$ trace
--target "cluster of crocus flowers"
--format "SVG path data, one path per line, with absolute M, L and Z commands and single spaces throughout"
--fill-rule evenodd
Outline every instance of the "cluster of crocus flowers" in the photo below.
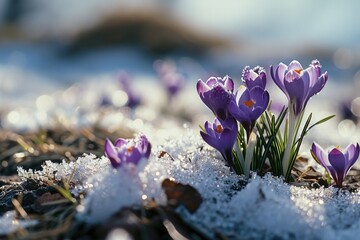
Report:
M 360 149 L 359 144 L 351 144 L 346 147 L 343 151 L 338 147 L 330 148 L 326 150 L 322 149 L 317 143 L 313 143 L 311 150 L 311 154 L 318 163 L 322 165 L 331 176 L 335 182 L 338 187 L 341 188 L 344 179 L 350 170 L 357 160 L 359 156 L 359 151 Z
M 250 68 L 248 66 L 244 68 L 242 76 L 243 85 L 234 93 L 234 81 L 229 77 L 211 77 L 204 83 L 201 79 L 197 83 L 197 91 L 202 101 L 216 115 L 213 123 L 206 122 L 201 135 L 205 142 L 219 151 L 230 167 L 237 172 L 249 176 L 250 170 L 261 171 L 267 158 L 271 165 L 271 171 L 276 175 L 283 175 L 287 181 L 291 179 L 291 171 L 304 137 L 311 128 L 332 118 L 332 116 L 323 119 L 310 126 L 312 113 L 309 115 L 304 125 L 302 122 L 304 110 L 310 98 L 322 90 L 328 79 L 327 72 L 322 73 L 322 67 L 318 60 L 313 60 L 308 68 L 303 68 L 299 62 L 295 60 L 288 65 L 281 63 L 275 68 L 270 67 L 271 77 L 275 83 L 288 98 L 288 108 L 283 108 L 277 117 L 273 114 L 267 111 L 270 101 L 270 95 L 266 88 L 267 79 L 265 70 L 261 67 Z M 334 179 L 342 179 L 339 174 Z M 281 126 L 284 126 L 284 130 L 281 134 Z M 344 155 L 347 159 L 348 150 Z M 339 186 L 341 180 L 336 180 Z M 232 154 L 229 154 L 231 148 Z
M 250 137 L 255 125 L 256 121 L 266 109 L 269 103 L 269 93 L 265 90 L 266 82 L 266 75 L 263 68 L 257 67 L 253 69 L 246 67 L 243 72 L 243 80 L 246 86 L 243 86 L 234 93 L 234 82 L 228 75 L 222 78 L 218 77 L 210 77 L 205 83 L 200 79 L 197 83 L 197 91 L 201 99 L 208 108 L 213 112 L 216 118 L 211 126 L 208 121 L 205 124 L 204 132 L 201 132 L 204 141 L 218 150 L 231 168 L 236 171 L 235 163 L 235 159 L 240 161 L 240 168 L 244 174 L 248 176 L 250 171 L 250 166 L 252 159 L 252 151 L 257 141 L 249 141 Z M 233 157 L 233 149 L 237 139 L 239 129 L 237 120 L 246 131 L 247 139 L 247 143 L 241 143 L 240 145 L 246 145 L 248 150 L 242 149 L 240 156 Z M 246 152 L 245 159 L 242 152 Z
M 134 139 L 128 139 L 120 138 L 116 140 L 115 145 L 108 139 L 105 140 L 104 148 L 106 157 L 110 160 L 111 165 L 116 169 L 121 168 L 128 168 L 132 169 L 137 167 L 141 165 L 148 160 L 151 152 L 151 145 L 150 143 L 144 134 L 140 134 Z

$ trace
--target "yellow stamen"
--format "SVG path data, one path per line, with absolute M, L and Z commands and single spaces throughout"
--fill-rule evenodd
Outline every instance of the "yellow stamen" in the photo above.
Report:
M 245 106 L 246 105 L 249 109 L 250 108 L 256 103 L 252 100 L 249 100 L 248 102 L 247 100 L 243 102 Z
M 223 130 L 222 126 L 221 125 L 217 125 L 217 128 L 216 126 L 215 130 L 217 133 L 221 133 Z

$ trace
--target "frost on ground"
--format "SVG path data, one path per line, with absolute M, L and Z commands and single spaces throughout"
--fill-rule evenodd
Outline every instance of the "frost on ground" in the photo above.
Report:
M 148 163 L 142 172 L 129 172 L 111 169 L 110 163 L 105 157 L 98 159 L 91 155 L 84 155 L 75 162 L 58 164 L 46 162 L 43 171 L 36 171 L 19 169 L 19 175 L 24 178 L 40 178 L 51 174 L 57 179 L 68 178 L 73 175 L 72 181 L 77 185 L 72 192 L 86 191 L 86 196 L 82 204 L 79 208 L 78 220 L 94 223 L 104 220 L 123 207 L 132 207 L 144 204 L 149 200 L 153 199 L 160 204 L 166 204 L 166 199 L 161 188 L 162 181 L 166 178 L 171 178 L 178 182 L 191 185 L 198 190 L 203 199 L 201 206 L 194 214 L 190 214 L 185 208 L 179 207 L 178 211 L 184 219 L 205 232 L 211 237 L 217 232 L 229 237 L 257 239 L 343 239 L 347 237 L 351 239 L 360 234 L 360 193 L 339 192 L 334 188 L 309 189 L 288 185 L 278 178 L 267 175 L 263 178 L 253 175 L 246 187 L 244 178 L 235 175 L 225 166 L 217 152 L 206 145 L 201 139 L 197 131 L 187 128 L 176 130 L 183 134 L 171 139 L 165 139 L 161 144 L 153 145 L 153 151 Z M 148 139 L 160 139 L 158 135 L 161 131 L 153 131 Z

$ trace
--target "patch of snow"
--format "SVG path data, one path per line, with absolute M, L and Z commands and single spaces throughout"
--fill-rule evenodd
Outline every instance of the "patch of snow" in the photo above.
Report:
M 90 178 L 88 182 L 90 188 L 83 204 L 78 207 L 79 212 L 78 217 L 80 219 L 92 223 L 97 223 L 106 220 L 119 210 L 124 207 L 138 206 L 142 205 L 142 186 L 137 174 L 129 172 L 124 169 L 114 170 L 116 169 L 109 169 L 99 173 Z
M 38 223 L 38 221 L 34 220 L 22 220 L 16 219 L 16 212 L 14 211 L 9 211 L 0 217 L 0 235 L 4 235 L 12 233 L 16 231 L 27 227 L 32 226 Z
M 221 232 L 227 236 L 237 238 L 264 239 L 341 239 L 347 237 L 352 238 L 360 234 L 360 193 L 339 192 L 333 187 L 328 188 L 310 189 L 288 185 L 282 179 L 274 177 L 269 174 L 261 178 L 255 175 L 249 180 L 248 184 L 244 187 L 245 179 L 229 171 L 218 153 L 203 142 L 197 131 L 190 128 L 179 128 L 175 130 L 183 133 L 178 136 L 153 145 L 153 152 L 147 164 L 142 172 L 128 172 L 124 170 L 113 170 L 105 157 L 98 159 L 90 155 L 86 155 L 75 162 L 56 164 L 47 162 L 42 174 L 35 172 L 41 176 L 55 170 L 57 179 L 70 177 L 75 165 L 77 165 L 73 180 L 79 185 L 88 186 L 85 190 L 87 194 L 83 203 L 79 208 L 79 217 L 89 222 L 97 222 L 106 219 L 123 207 L 139 206 L 152 199 L 161 204 L 166 204 L 166 199 L 161 188 L 162 181 L 166 178 L 171 178 L 184 184 L 189 184 L 198 190 L 204 200 L 199 208 L 193 215 L 180 207 L 179 212 L 184 218 L 198 228 L 212 236 L 217 232 Z M 148 139 L 157 139 L 162 131 L 149 131 Z M 29 170 L 27 176 L 24 170 L 19 169 L 19 174 L 23 177 L 32 177 L 34 173 Z M 160 156 L 163 151 L 168 152 Z

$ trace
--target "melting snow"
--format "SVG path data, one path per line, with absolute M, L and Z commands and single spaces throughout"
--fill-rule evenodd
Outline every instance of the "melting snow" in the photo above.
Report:
M 78 218 L 90 222 L 96 222 L 104 220 L 123 207 L 140 205 L 153 198 L 160 204 L 165 204 L 166 200 L 161 188 L 161 182 L 166 178 L 171 178 L 182 183 L 190 184 L 198 190 L 202 196 L 204 201 L 198 210 L 193 215 L 180 207 L 179 212 L 183 217 L 211 236 L 217 232 L 236 238 L 267 239 L 342 239 L 347 237 L 351 239 L 360 234 L 360 193 L 339 192 L 334 188 L 308 189 L 289 185 L 269 174 L 262 178 L 254 175 L 244 188 L 246 180 L 234 174 L 225 166 L 217 152 L 207 146 L 200 138 L 198 132 L 187 128 L 180 128 L 176 131 L 183 133 L 176 138 L 168 139 L 161 144 L 154 146 L 152 155 L 142 172 L 129 172 L 121 170 L 113 170 L 105 157 L 98 159 L 91 155 L 85 155 L 74 162 L 56 164 L 47 161 L 43 171 L 36 171 L 19 169 L 19 175 L 25 178 L 35 178 L 39 179 L 52 172 L 57 179 L 68 178 L 74 172 L 73 182 L 77 184 L 78 190 L 73 192 L 87 191 L 85 199 L 79 210 Z M 155 140 L 162 131 L 153 131 L 149 138 Z M 163 150 L 168 153 L 161 157 L 158 156 Z
M 16 231 L 36 224 L 37 222 L 38 221 L 32 220 L 20 220 L 16 219 L 16 212 L 14 211 L 9 211 L 4 214 L 4 215 L 0 217 L 0 235 L 5 235 Z

